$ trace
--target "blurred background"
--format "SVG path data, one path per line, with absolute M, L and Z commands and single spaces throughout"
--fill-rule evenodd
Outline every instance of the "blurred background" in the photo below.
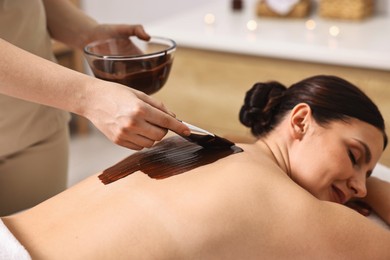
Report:
M 101 22 L 125 22 L 147 24 L 158 20 L 164 18 L 183 12 L 189 11 L 194 8 L 207 4 L 218 2 L 223 2 L 227 5 L 230 5 L 232 1 L 228 0 L 171 0 L 159 1 L 153 0 L 133 1 L 111 0 L 109 4 L 103 0 L 79 0 L 81 8 Z M 354 3 L 373 2 L 375 14 L 385 15 L 389 13 L 389 0 L 362 1 L 358 0 L 349 0 L 348 3 L 353 8 Z M 249 0 L 244 0 L 242 1 L 244 8 L 252 8 L 248 5 L 256 4 L 257 1 Z M 313 5 L 317 6 L 321 0 L 312 0 Z M 332 0 L 337 4 L 338 1 L 343 5 L 344 0 Z M 280 2 L 287 2 L 285 1 L 279 1 Z

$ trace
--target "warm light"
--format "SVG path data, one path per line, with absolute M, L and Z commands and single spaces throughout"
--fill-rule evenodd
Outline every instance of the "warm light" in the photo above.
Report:
M 316 22 L 314 20 L 310 19 L 308 20 L 307 20 L 305 24 L 307 29 L 310 30 L 314 30 L 316 27 Z
M 209 25 L 211 25 L 215 23 L 215 16 L 213 14 L 209 13 L 205 15 L 204 18 L 204 22 Z
M 330 35 L 335 37 L 339 35 L 340 34 L 340 30 L 339 27 L 335 26 L 331 26 L 329 29 L 329 33 Z
M 247 29 L 250 31 L 254 31 L 257 29 L 257 25 L 258 26 L 256 21 L 254 20 L 249 20 L 247 23 Z

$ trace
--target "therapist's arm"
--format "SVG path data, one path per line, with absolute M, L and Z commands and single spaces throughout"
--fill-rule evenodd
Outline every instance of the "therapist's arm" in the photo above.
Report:
M 81 49 L 88 43 L 95 40 L 114 37 L 128 37 L 133 35 L 144 40 L 149 40 L 150 36 L 146 33 L 141 25 L 115 24 L 99 24 L 92 18 L 87 15 L 68 0 L 43 0 L 45 6 L 48 28 L 52 38 L 62 42 L 70 46 Z
M 139 149 L 152 146 L 154 142 L 162 139 L 169 129 L 179 134 L 188 134 L 188 128 L 173 117 L 162 103 L 145 94 L 122 85 L 100 80 L 66 68 L 20 49 L 4 40 L 0 39 L 0 93 L 6 95 L 46 105 L 69 111 L 87 118 L 114 143 L 133 149 Z

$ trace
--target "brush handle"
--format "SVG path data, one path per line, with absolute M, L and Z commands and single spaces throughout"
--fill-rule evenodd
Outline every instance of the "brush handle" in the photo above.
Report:
M 209 135 L 213 137 L 215 137 L 215 134 L 214 134 L 196 126 L 190 124 L 181 120 L 179 120 L 179 121 L 187 126 L 191 131 L 191 133 L 196 134 Z

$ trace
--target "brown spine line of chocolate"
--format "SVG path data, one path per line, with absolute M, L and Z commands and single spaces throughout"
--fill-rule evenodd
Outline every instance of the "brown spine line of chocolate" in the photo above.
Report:
M 150 177 L 156 179 L 161 179 L 180 174 L 203 165 L 209 164 L 229 155 L 243 151 L 242 149 L 234 145 L 230 147 L 226 147 L 219 149 L 203 147 L 188 141 L 178 136 L 173 136 L 162 141 L 153 147 L 136 153 L 130 156 L 113 166 L 105 170 L 97 177 L 105 184 L 109 184 L 127 176 L 137 171 L 142 171 Z

